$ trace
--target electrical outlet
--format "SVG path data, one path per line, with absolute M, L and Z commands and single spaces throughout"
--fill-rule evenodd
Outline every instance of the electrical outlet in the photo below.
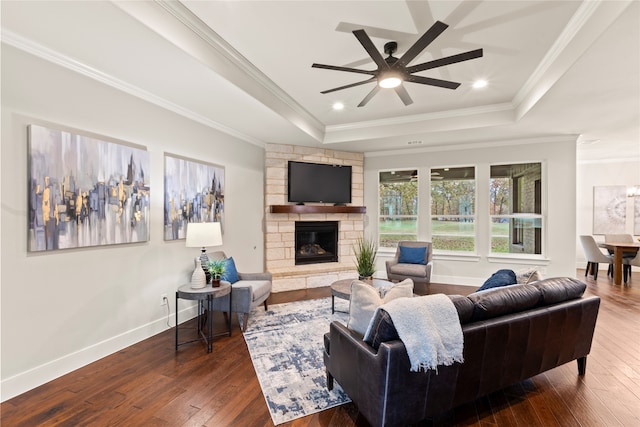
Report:
M 161 294 L 160 297 L 161 301 L 160 302 L 160 306 L 164 306 L 164 305 L 168 304 L 168 299 L 167 294 Z

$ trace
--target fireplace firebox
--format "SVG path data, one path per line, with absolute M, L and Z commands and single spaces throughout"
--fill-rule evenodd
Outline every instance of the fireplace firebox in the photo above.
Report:
M 334 262 L 338 262 L 338 221 L 295 221 L 295 265 Z

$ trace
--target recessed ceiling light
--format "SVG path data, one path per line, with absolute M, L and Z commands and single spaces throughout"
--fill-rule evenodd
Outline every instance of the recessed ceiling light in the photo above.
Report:
M 477 89 L 486 87 L 488 84 L 489 83 L 485 80 L 478 80 L 474 82 L 472 86 Z
M 344 104 L 340 102 L 337 102 L 333 104 L 333 109 L 336 110 L 343 110 L 344 108 Z

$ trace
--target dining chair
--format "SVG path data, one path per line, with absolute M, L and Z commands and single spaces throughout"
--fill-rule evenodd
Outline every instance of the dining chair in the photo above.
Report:
M 603 253 L 592 236 L 588 235 L 580 235 L 580 240 L 587 262 L 585 277 L 588 275 L 590 267 L 595 280 L 597 277 L 599 263 L 609 263 L 608 276 L 610 272 L 613 277 L 613 271 L 612 267 L 613 263 L 613 256 L 609 255 Z
M 605 234 L 605 243 L 609 243 L 613 242 L 620 243 L 634 243 L 633 235 L 627 234 Z M 627 283 L 627 276 L 631 277 L 631 265 L 625 262 L 625 260 L 632 259 L 637 255 L 634 253 L 623 253 L 623 272 L 624 282 Z M 613 251 L 609 250 L 609 254 L 612 255 Z
M 636 257 L 630 258 L 629 257 L 625 258 L 623 256 L 623 277 L 624 283 L 627 283 L 629 277 L 630 279 L 631 275 L 631 270 L 632 266 L 635 266 L 640 267 L 640 252 L 639 250 L 635 256 Z

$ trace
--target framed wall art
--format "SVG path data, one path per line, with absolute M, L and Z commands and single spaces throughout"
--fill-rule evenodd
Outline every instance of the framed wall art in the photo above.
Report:
M 224 196 L 225 170 L 223 166 L 198 161 L 171 154 L 165 153 L 165 171 L 164 182 L 165 186 L 164 209 L 164 240 L 184 239 L 186 235 L 186 230 L 188 222 L 220 222 L 224 231 Z
M 626 223 L 626 209 L 627 205 L 626 186 L 596 186 L 594 190 L 593 215 L 593 234 L 620 234 L 625 233 Z
M 29 140 L 28 229 L 28 249 L 32 252 L 105 245 L 142 242 L 149 240 L 149 216 L 150 196 L 149 179 L 150 159 L 146 148 L 120 141 L 109 141 L 75 132 L 36 125 L 28 125 Z

